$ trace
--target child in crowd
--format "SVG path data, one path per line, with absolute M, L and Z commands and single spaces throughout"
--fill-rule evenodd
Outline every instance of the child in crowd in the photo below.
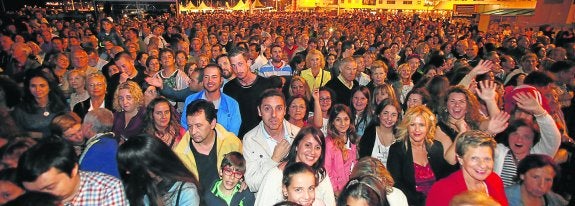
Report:
M 246 188 L 242 188 L 242 180 L 246 169 L 245 164 L 245 160 L 242 154 L 238 152 L 230 152 L 223 157 L 219 172 L 220 179 L 214 182 L 211 186 L 207 188 L 204 197 L 205 203 L 208 205 L 226 205 L 230 206 L 234 205 L 245 206 L 253 206 L 255 201 L 255 196 Z

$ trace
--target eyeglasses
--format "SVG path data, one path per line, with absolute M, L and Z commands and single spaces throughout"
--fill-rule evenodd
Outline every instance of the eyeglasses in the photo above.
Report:
M 233 171 L 233 169 L 231 167 L 227 166 L 222 169 L 224 175 L 235 177 L 236 179 L 240 179 L 243 178 L 244 174 L 243 172 L 235 171 Z

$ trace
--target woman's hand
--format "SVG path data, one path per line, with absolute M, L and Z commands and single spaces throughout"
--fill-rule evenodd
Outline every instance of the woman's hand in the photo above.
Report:
M 491 134 L 494 135 L 499 133 L 505 130 L 508 126 L 508 121 L 510 117 L 511 116 L 507 113 L 502 111 L 503 112 L 501 112 L 494 116 L 489 120 L 488 125 L 487 131 Z
M 490 71 L 492 71 L 491 70 L 493 66 L 493 62 L 488 60 L 480 60 L 477 66 L 474 67 L 471 72 L 472 73 L 476 75 L 481 75 L 486 73 Z
M 517 106 L 521 109 L 526 111 L 533 115 L 537 115 L 535 116 L 541 115 L 547 113 L 541 105 L 533 93 L 527 92 L 522 92 L 514 95 L 513 98 L 516 102 Z
M 486 102 L 489 101 L 495 100 L 496 94 L 497 94 L 496 89 L 496 84 L 492 81 L 489 80 L 479 81 L 479 88 L 476 88 L 475 90 L 479 98 Z

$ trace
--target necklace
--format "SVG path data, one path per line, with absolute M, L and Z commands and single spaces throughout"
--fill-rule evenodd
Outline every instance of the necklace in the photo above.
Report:
M 43 115 L 44 117 L 48 117 L 50 114 L 50 112 L 48 110 L 48 104 L 47 104 L 43 107 L 38 107 L 43 110 Z

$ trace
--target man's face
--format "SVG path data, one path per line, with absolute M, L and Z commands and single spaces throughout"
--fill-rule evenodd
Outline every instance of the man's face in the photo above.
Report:
M 88 66 L 88 56 L 86 52 L 84 52 L 78 51 L 80 52 L 74 52 L 72 58 L 72 66 L 75 68 L 84 68 Z
M 133 63 L 132 63 L 124 57 L 123 57 L 116 61 L 115 63 L 118 68 L 120 71 L 120 73 L 125 73 L 130 76 L 132 75 L 135 70 Z
M 197 53 L 198 52 L 201 50 L 201 44 L 199 40 L 195 39 L 196 40 L 192 40 L 191 45 L 193 51 Z
M 173 54 L 170 52 L 163 52 L 160 57 L 161 58 L 161 62 L 163 67 L 170 67 L 174 65 L 175 61 Z
M 23 185 L 27 190 L 32 191 L 43 192 L 52 194 L 62 199 L 65 199 L 73 196 L 76 188 L 80 182 L 78 175 L 78 164 L 73 168 L 71 176 L 53 167 L 48 170 L 40 175 L 35 181 L 31 182 L 23 182 Z
M 212 58 L 217 58 L 220 54 L 221 56 L 221 48 L 217 46 L 211 48 Z
M 225 57 L 224 57 L 217 59 L 217 64 L 222 68 L 222 72 L 223 72 L 222 76 L 227 79 L 230 78 L 233 74 L 233 73 L 230 62 L 229 58 Z
M 243 56 L 244 55 L 235 55 L 237 56 L 230 57 L 230 60 L 231 66 L 234 72 L 240 80 L 245 78 L 250 74 L 247 74 L 251 72 L 249 68 L 250 64 L 250 62 L 246 60 Z
M 249 51 L 250 59 L 255 59 L 257 58 L 259 54 L 257 50 L 256 49 L 256 45 L 250 45 L 249 47 Z
M 207 138 L 211 136 L 214 128 L 215 128 L 216 124 L 216 119 L 213 119 L 211 122 L 207 120 L 205 114 L 203 110 L 198 111 L 198 112 L 186 117 L 187 118 L 188 130 L 190 134 L 191 138 L 195 143 L 199 143 L 204 142 Z
M 199 72 L 198 71 L 195 71 L 191 72 L 190 76 L 189 89 L 196 92 L 201 91 L 203 88 L 202 82 L 198 80 L 199 74 Z
M 536 70 L 536 68 L 538 64 L 537 58 L 533 56 L 527 58 L 523 61 L 521 63 L 523 64 L 521 64 L 524 70 L 524 71 L 528 72 Z
M 261 117 L 264 124 L 265 129 L 269 131 L 280 130 L 283 126 L 283 119 L 285 115 L 285 101 L 279 96 L 272 96 L 264 98 L 258 108 L 258 112 Z
M 218 68 L 214 66 L 210 66 L 205 68 L 202 83 L 203 83 L 203 87 L 206 91 L 210 93 L 219 91 L 219 90 L 221 86 L 221 76 L 220 72 Z
M 280 62 L 282 58 L 283 53 L 281 48 L 279 47 L 273 47 L 271 51 L 272 52 L 272 56 L 271 57 L 272 61 L 276 62 Z
M 354 62 L 350 62 L 348 63 L 342 64 L 340 70 L 341 74 L 345 80 L 350 81 L 350 82 L 353 81 L 356 75 L 357 71 L 357 64 Z

